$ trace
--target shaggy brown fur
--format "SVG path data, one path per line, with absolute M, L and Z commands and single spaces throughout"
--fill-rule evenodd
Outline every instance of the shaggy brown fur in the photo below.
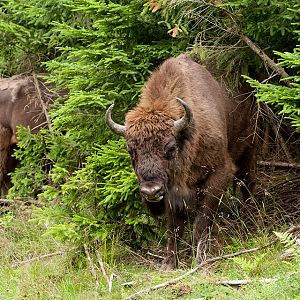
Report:
M 16 76 L 9 78 L 0 80 L 0 186 L 2 196 L 5 196 L 11 185 L 8 173 L 14 170 L 16 163 L 15 159 L 11 157 L 13 145 L 17 143 L 17 126 L 22 125 L 30 128 L 33 133 L 36 133 L 39 129 L 47 124 L 40 100 L 38 99 L 36 87 L 32 76 L 27 77 L 21 76 Z M 46 84 L 39 80 L 39 87 L 45 106 L 60 94 L 49 91 L 49 88 L 53 88 L 53 85 Z
M 255 160 L 252 118 L 255 106 L 253 98 L 247 94 L 235 93 L 240 96 L 229 97 L 224 89 L 212 76 L 205 67 L 198 64 L 191 60 L 185 53 L 178 57 L 166 60 L 150 77 L 143 89 L 139 104 L 132 110 L 127 113 L 125 122 L 126 130 L 125 134 L 134 169 L 139 181 L 141 192 L 143 187 L 147 192 L 161 187 L 155 200 L 142 193 L 143 200 L 153 215 L 166 217 L 168 221 L 168 228 L 169 236 L 167 250 L 166 268 L 174 268 L 177 263 L 177 240 L 183 233 L 184 221 L 187 215 L 194 217 L 194 239 L 198 246 L 197 251 L 197 261 L 201 261 L 206 251 L 206 240 L 213 216 L 224 191 L 235 175 L 245 181 L 247 187 L 243 190 L 245 197 L 254 189 L 255 167 Z M 193 122 L 181 132 L 177 132 L 174 127 L 174 121 L 183 116 L 184 110 L 181 104 L 177 101 L 176 97 L 183 99 L 189 106 L 193 114 Z

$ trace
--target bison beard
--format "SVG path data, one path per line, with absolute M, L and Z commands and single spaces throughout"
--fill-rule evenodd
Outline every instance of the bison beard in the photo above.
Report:
M 168 226 L 168 234 L 167 253 L 165 264 L 166 269 L 177 267 L 177 241 L 182 236 L 186 217 L 193 219 L 194 240 L 197 245 L 197 262 L 201 262 L 205 256 L 208 235 L 212 220 L 224 191 L 235 175 L 240 180 L 244 180 L 245 186 L 242 192 L 245 198 L 254 190 L 255 168 L 256 164 L 252 117 L 256 108 L 254 98 L 245 90 L 241 90 L 231 97 L 227 95 L 225 88 L 217 82 L 205 67 L 194 62 L 186 54 L 182 54 L 178 57 L 166 60 L 158 69 L 154 71 L 143 88 L 139 104 L 126 114 L 125 125 L 116 124 L 111 117 L 112 106 L 106 111 L 106 123 L 112 131 L 125 137 L 134 169 L 138 178 L 141 195 L 144 202 L 154 216 L 163 216 L 167 218 Z

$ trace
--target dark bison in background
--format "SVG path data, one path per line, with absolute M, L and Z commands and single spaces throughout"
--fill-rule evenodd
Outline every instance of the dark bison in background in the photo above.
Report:
M 184 223 L 188 216 L 194 218 L 194 240 L 197 245 L 197 262 L 203 261 L 205 255 L 208 235 L 214 214 L 225 190 L 234 177 L 243 181 L 242 190 L 243 195 L 247 198 L 254 189 L 255 171 L 256 162 L 255 157 L 254 135 L 255 101 L 249 92 L 243 90 L 230 97 L 223 86 L 215 80 L 205 66 L 200 65 L 192 60 L 186 54 L 182 54 L 176 58 L 167 59 L 149 78 L 143 89 L 139 104 L 126 115 L 125 126 L 117 124 L 111 119 L 112 104 L 106 112 L 106 122 L 112 131 L 125 137 L 132 160 L 132 164 L 138 178 L 140 191 L 144 202 L 153 215 L 166 217 L 168 222 L 168 232 L 167 255 L 165 263 L 166 268 L 174 268 L 177 264 L 177 239 L 183 235 Z
M 17 162 L 11 155 L 13 151 L 13 147 L 17 142 L 17 126 L 21 125 L 30 128 L 32 133 L 36 133 L 42 127 L 47 125 L 46 115 L 45 115 L 48 104 L 61 94 L 49 90 L 55 86 L 52 84 L 46 84 L 41 78 L 37 79 L 36 75 L 32 76 L 24 76 L 18 75 L 13 77 L 0 80 L 0 185 L 2 197 L 6 195 L 8 190 L 11 186 L 10 178 L 8 174 L 14 170 Z

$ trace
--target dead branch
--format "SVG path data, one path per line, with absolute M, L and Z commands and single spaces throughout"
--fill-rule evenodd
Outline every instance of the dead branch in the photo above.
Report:
M 274 132 L 284 152 L 286 156 L 289 163 L 294 163 L 293 159 L 290 153 L 282 136 L 279 131 L 279 130 L 275 125 L 273 122 L 271 125 L 272 129 Z
M 96 289 L 97 291 L 99 287 L 99 283 L 97 274 L 95 270 L 93 262 L 91 256 L 89 252 L 89 250 L 86 244 L 84 244 L 84 247 L 85 251 L 88 261 L 89 266 L 92 274 L 95 280 Z
M 146 294 L 152 291 L 172 285 L 176 283 L 194 273 L 206 265 L 210 263 L 230 258 L 241 255 L 247 253 L 249 253 L 263 249 L 272 245 L 278 241 L 278 239 L 274 239 L 273 241 L 262 246 L 249 249 L 245 249 L 234 253 L 219 256 L 207 259 L 201 263 L 197 266 L 186 273 L 178 277 L 163 283 L 155 285 L 139 291 L 127 297 L 126 300 L 129 300 L 134 299 L 143 294 Z
M 104 264 L 102 261 L 102 260 L 98 251 L 96 251 L 96 256 L 101 270 L 104 277 L 107 282 L 108 287 L 108 291 L 111 292 L 112 286 L 112 281 L 113 277 L 112 276 L 109 278 L 105 269 Z
M 60 251 L 56 252 L 47 254 L 40 256 L 36 257 L 23 261 L 15 263 L 13 266 L 15 268 L 25 264 L 33 262 L 38 260 L 42 260 L 43 259 L 52 257 L 64 254 L 67 252 L 63 250 Z
M 261 81 L 261 83 L 267 83 L 273 78 L 279 75 L 273 71 L 273 73 L 267 78 Z
M 145 262 L 145 263 L 150 264 L 154 264 L 152 261 L 145 258 L 141 255 L 134 251 L 129 248 L 127 249 L 126 247 L 126 251 L 130 252 L 131 254 L 137 257 Z
M 121 284 L 121 286 L 131 287 L 132 286 L 138 283 L 140 281 L 136 280 L 133 280 L 135 281 L 126 282 Z
M 289 76 L 284 69 L 279 65 L 274 62 L 269 56 L 265 54 L 263 50 L 253 42 L 246 36 L 240 31 L 239 30 L 238 34 L 242 41 L 247 44 L 249 48 L 263 60 L 269 67 L 283 78 L 285 78 L 289 77 Z M 291 83 L 287 80 L 285 80 L 286 85 L 291 88 L 293 87 Z
M 213 284 L 224 285 L 231 285 L 236 286 L 243 285 L 255 282 L 265 283 L 269 283 L 274 282 L 278 280 L 278 278 L 265 278 L 261 279 L 256 279 L 250 280 L 252 279 L 246 280 L 228 280 L 218 281 Z
M 164 283 L 149 287 L 145 289 L 139 291 L 131 295 L 124 299 L 127 300 L 136 299 L 137 297 L 143 295 L 141 294 L 146 294 L 154 290 L 156 290 L 167 286 L 172 285 L 178 282 L 188 276 L 196 272 L 203 265 L 198 265 L 198 266 L 192 269 L 188 272 L 178 277 Z
M 160 259 L 160 260 L 164 260 L 165 258 L 165 257 L 158 255 L 152 253 L 148 251 L 147 254 L 147 255 Z
M 262 153 L 262 157 L 265 158 L 267 157 L 268 151 L 270 140 L 270 127 L 269 123 L 267 123 L 264 131 L 264 135 L 262 144 L 262 148 L 261 153 Z
M 261 166 L 271 167 L 286 168 L 291 168 L 295 169 L 300 170 L 300 164 L 295 163 L 279 162 L 271 161 L 273 162 L 262 161 L 258 161 L 257 164 Z
M 277 74 L 278 74 L 283 78 L 288 78 L 289 76 L 286 72 L 283 67 L 275 63 L 264 51 L 242 32 L 240 26 L 239 26 L 235 15 L 223 7 L 220 7 L 221 11 L 231 19 L 233 26 L 234 30 L 234 34 L 238 35 L 241 40 L 262 60 L 265 64 Z M 292 88 L 293 86 L 290 81 L 286 80 L 284 80 L 285 84 L 289 87 Z
M 35 72 L 32 73 L 32 74 L 34 81 L 35 88 L 37 93 L 37 97 L 40 102 L 42 109 L 43 112 L 47 121 L 48 128 L 51 129 L 51 122 L 48 113 L 48 109 L 46 105 L 43 100 L 41 91 L 40 89 L 38 80 Z
M 115 274 L 113 273 L 112 272 L 109 279 L 108 288 L 109 292 L 111 292 L 112 288 L 112 284 L 113 278 Z

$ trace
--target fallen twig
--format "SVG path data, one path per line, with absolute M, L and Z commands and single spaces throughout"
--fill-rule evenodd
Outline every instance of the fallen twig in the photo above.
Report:
M 134 299 L 137 297 L 150 292 L 151 291 L 159 289 L 176 283 L 183 279 L 184 278 L 196 272 L 199 268 L 203 266 L 202 264 L 192 269 L 188 272 L 178 277 L 166 282 L 153 286 L 147 288 L 139 291 L 127 297 L 125 300 L 129 300 Z
M 112 289 L 112 284 L 113 278 L 115 274 L 113 273 L 111 273 L 108 284 L 108 289 L 110 293 Z
M 36 257 L 23 261 L 16 263 L 13 265 L 14 268 L 29 263 L 46 258 L 49 258 L 55 256 L 61 255 L 66 253 L 66 251 L 62 250 L 57 252 L 47 254 L 40 256 Z
M 160 260 L 164 260 L 165 258 L 165 257 L 158 255 L 152 253 L 148 251 L 147 254 L 147 255 L 160 259 Z
M 255 282 L 258 282 L 263 284 L 266 283 L 270 283 L 278 281 L 278 280 L 282 278 L 260 278 L 262 279 L 257 279 L 231 280 L 222 280 L 215 282 L 205 282 L 208 284 L 210 283 L 222 285 L 229 285 L 236 286 L 248 284 Z M 284 278 L 286 278 L 289 276 L 295 275 L 298 272 L 291 272 L 287 274 L 285 274 Z
M 213 284 L 226 285 L 231 285 L 236 286 L 243 285 L 255 282 L 265 283 L 269 283 L 274 282 L 278 280 L 278 278 L 264 278 L 260 279 L 256 279 L 250 280 L 252 279 L 246 280 L 228 280 L 218 281 Z
M 291 154 L 290 153 L 287 147 L 283 137 L 282 136 L 278 127 L 272 122 L 271 125 L 272 129 L 276 136 L 276 138 L 281 146 L 283 151 L 284 152 L 289 163 L 293 164 L 294 162 L 294 161 Z
M 129 248 L 125 250 L 127 251 L 134 255 L 135 256 L 136 256 L 148 264 L 153 264 L 153 263 L 152 261 L 145 258 L 141 255 L 134 251 Z
M 135 281 L 126 282 L 121 284 L 121 286 L 124 286 L 129 287 L 134 285 L 138 283 L 138 280 L 133 280 Z
M 257 164 L 261 166 L 272 167 L 285 168 L 289 168 L 300 169 L 300 164 L 295 163 L 279 162 L 271 161 L 273 162 L 262 161 L 258 161 Z
M 93 262 L 91 256 L 89 252 L 89 250 L 86 244 L 84 244 L 84 248 L 87 256 L 89 266 L 92 274 L 95 280 L 96 289 L 97 291 L 99 287 L 99 283 L 97 274 L 95 270 Z
M 219 256 L 207 259 L 194 268 L 182 275 L 178 277 L 163 283 L 152 286 L 139 291 L 127 297 L 126 300 L 130 300 L 142 295 L 150 292 L 176 283 L 183 279 L 199 270 L 201 268 L 210 263 L 230 258 L 241 255 L 247 253 L 249 253 L 263 249 L 270 246 L 278 241 L 278 239 L 274 239 L 273 241 L 262 246 L 249 249 L 245 249 L 234 253 Z
M 107 282 L 108 287 L 108 291 L 111 292 L 112 286 L 112 282 L 113 276 L 110 276 L 110 279 L 108 276 L 105 269 L 104 264 L 102 261 L 102 260 L 98 251 L 96 251 L 96 254 L 99 265 L 101 270 L 104 277 Z

